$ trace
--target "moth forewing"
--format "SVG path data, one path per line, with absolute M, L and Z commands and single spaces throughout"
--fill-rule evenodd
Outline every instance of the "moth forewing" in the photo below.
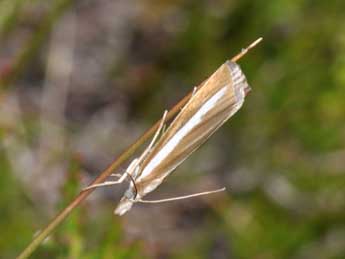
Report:
M 134 195 L 133 184 L 129 187 L 115 212 L 121 215 L 131 208 L 134 199 L 139 200 L 144 196 L 159 186 L 163 180 L 194 151 L 202 144 L 227 120 L 242 106 L 246 94 L 250 88 L 247 83 L 246 79 L 239 66 L 235 62 L 227 61 L 216 70 L 197 90 L 173 121 L 142 162 L 137 176 L 135 182 L 137 193 Z
M 145 188 L 150 185 L 148 189 L 152 189 L 152 182 L 157 183 L 165 177 L 191 154 L 196 149 L 207 140 L 210 135 L 240 108 L 244 100 L 245 92 L 249 87 L 238 65 L 232 62 L 226 62 L 198 89 L 192 98 L 176 117 L 142 165 L 142 171 L 136 181 L 139 192 L 143 191 L 146 195 Z

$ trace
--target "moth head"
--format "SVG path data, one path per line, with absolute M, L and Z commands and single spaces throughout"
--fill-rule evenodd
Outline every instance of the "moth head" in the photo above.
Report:
M 120 216 L 127 212 L 129 210 L 130 210 L 133 205 L 133 200 L 128 199 L 125 195 L 120 201 L 118 205 L 114 211 L 115 214 Z
M 125 193 L 123 197 L 121 199 L 118 205 L 114 211 L 114 213 L 120 216 L 127 212 L 129 210 L 130 210 L 133 205 L 134 193 L 131 187 L 125 192 Z

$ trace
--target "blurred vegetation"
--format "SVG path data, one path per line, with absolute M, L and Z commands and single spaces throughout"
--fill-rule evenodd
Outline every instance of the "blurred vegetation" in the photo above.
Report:
M 345 0 L 320 1 L 295 0 L 259 1 L 246 0 L 236 1 L 138 1 L 0 0 L 0 166 L 1 170 L 0 185 L 0 258 L 13 258 L 28 244 L 35 232 L 45 226 L 58 211 L 68 204 L 79 191 L 119 153 L 195 85 L 202 81 L 227 59 L 258 37 L 264 37 L 264 42 L 240 61 L 252 89 L 241 111 L 179 169 L 157 192 L 157 197 L 166 197 L 208 189 L 225 184 L 229 190 L 226 195 L 153 206 L 135 206 L 129 214 L 120 219 L 111 213 L 124 188 L 115 187 L 97 191 L 82 207 L 77 209 L 35 253 L 32 258 L 280 258 L 345 258 L 345 13 Z

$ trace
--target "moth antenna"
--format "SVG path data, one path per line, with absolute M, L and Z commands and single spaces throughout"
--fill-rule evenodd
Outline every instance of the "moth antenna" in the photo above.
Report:
M 244 56 L 247 52 L 253 48 L 263 40 L 263 38 L 261 37 L 259 38 L 253 42 L 247 47 L 242 49 L 240 53 L 239 53 L 231 59 L 232 62 L 236 62 Z
M 143 199 L 135 200 L 133 198 L 134 202 L 147 203 L 160 203 L 173 201 L 178 200 L 186 199 L 194 197 L 206 195 L 221 192 L 226 190 L 226 188 L 224 186 L 223 188 L 215 190 L 203 192 L 187 195 L 175 197 L 163 199 L 157 200 L 141 200 Z

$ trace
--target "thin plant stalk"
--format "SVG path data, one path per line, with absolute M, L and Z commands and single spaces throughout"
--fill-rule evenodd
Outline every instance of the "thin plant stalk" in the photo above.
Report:
M 16 259 L 24 259 L 29 257 L 38 247 L 69 214 L 84 200 L 92 193 L 94 189 L 89 189 L 79 193 L 72 202 L 59 213 L 45 228 L 36 235 L 30 243 L 21 253 Z M 108 177 L 117 169 L 127 160 L 131 157 L 138 148 L 142 145 L 152 136 L 159 126 L 161 120 L 159 120 L 149 129 L 131 145 L 110 164 L 90 185 L 98 184 L 104 181 Z M 193 93 L 191 91 L 171 109 L 167 114 L 166 119 L 167 121 L 174 117 L 180 110 L 188 101 Z M 259 38 L 245 49 L 242 49 L 242 51 L 231 59 L 231 61 L 236 62 L 246 54 L 249 50 L 257 45 L 263 38 Z

